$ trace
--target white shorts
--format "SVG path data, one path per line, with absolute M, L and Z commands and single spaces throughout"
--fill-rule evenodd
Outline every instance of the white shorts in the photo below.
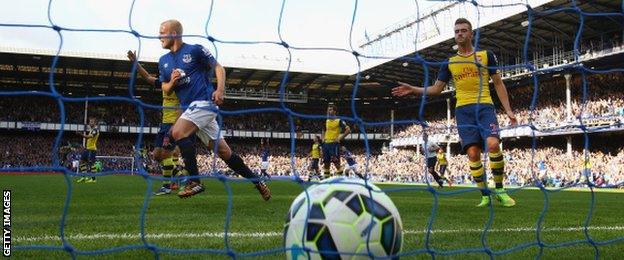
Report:
M 210 140 L 216 140 L 219 136 L 219 127 L 216 119 L 218 114 L 208 109 L 218 109 L 218 106 L 213 105 L 213 103 L 209 101 L 193 101 L 180 117 L 181 118 L 190 121 L 196 125 L 199 129 L 196 135 L 200 138 L 203 143 L 207 145 Z
M 267 161 L 262 161 L 261 164 L 261 169 L 263 170 L 267 170 L 269 166 L 269 162 Z
M 358 166 L 357 164 L 351 165 L 349 165 L 347 164 L 344 169 L 344 171 L 350 170 L 357 171 L 357 166 Z
M 79 166 L 79 161 L 77 160 L 73 160 L 72 163 L 72 168 L 77 169 Z

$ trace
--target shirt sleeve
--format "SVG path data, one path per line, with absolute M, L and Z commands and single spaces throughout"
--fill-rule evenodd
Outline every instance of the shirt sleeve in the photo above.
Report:
M 494 53 L 488 50 L 487 52 L 488 68 L 488 72 L 490 75 L 497 74 L 500 72 L 498 68 L 499 66 L 497 58 Z
M 167 75 L 164 68 L 163 67 L 163 62 L 162 57 L 159 61 L 159 76 L 158 80 L 162 83 L 163 82 L 169 82 L 169 76 L 171 75 Z
M 450 73 L 448 65 L 449 60 L 448 59 L 444 61 L 446 62 L 440 66 L 439 72 L 437 80 L 439 80 L 443 82 L 448 83 L 450 79 Z
M 196 44 L 194 49 L 193 47 L 193 56 L 198 59 L 200 63 L 211 68 L 215 68 L 217 63 L 217 61 L 208 49 L 203 46 L 198 44 L 197 46 Z

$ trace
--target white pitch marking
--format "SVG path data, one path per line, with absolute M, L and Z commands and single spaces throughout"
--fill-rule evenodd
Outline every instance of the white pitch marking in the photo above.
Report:
M 108 239 L 112 240 L 125 239 L 138 239 L 142 236 L 136 233 L 96 233 L 94 234 L 73 234 L 66 236 L 66 240 L 72 241 Z M 224 232 L 205 232 L 203 233 L 168 233 L 146 234 L 146 239 L 164 239 L 187 238 L 224 238 Z M 283 236 L 283 232 L 232 232 L 227 234 L 230 237 L 255 238 L 278 237 Z M 60 237 L 53 235 L 44 235 L 31 237 L 17 236 L 13 238 L 15 242 L 57 241 L 60 241 Z M 483 229 L 453 229 L 441 230 L 433 229 L 430 233 L 437 234 L 470 233 L 478 233 L 483 232 Z M 520 227 L 516 228 L 494 229 L 488 230 L 488 233 L 510 232 L 535 232 L 535 228 L 531 227 Z M 584 227 L 558 227 L 554 228 L 544 228 L 541 232 L 579 232 L 584 230 Z M 624 230 L 624 226 L 595 226 L 588 229 L 592 231 L 620 231 Z M 404 234 L 425 234 L 427 230 L 404 230 Z

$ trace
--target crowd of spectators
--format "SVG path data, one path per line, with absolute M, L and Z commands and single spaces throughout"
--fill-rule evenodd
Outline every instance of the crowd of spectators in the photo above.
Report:
M 613 117 L 621 119 L 624 115 L 624 73 L 617 72 L 604 74 L 588 74 L 585 81 L 577 74 L 572 77 L 571 92 L 571 114 L 566 113 L 566 80 L 563 75 L 539 82 L 534 111 L 530 107 L 534 92 L 534 85 L 529 85 L 511 88 L 509 92 L 511 104 L 520 124 L 549 125 L 572 122 L 581 118 Z M 592 150 L 588 152 L 589 166 L 584 165 L 582 152 L 574 150 L 570 156 L 563 149 L 552 146 L 543 146 L 533 151 L 525 146 L 505 148 L 505 154 L 507 164 L 508 184 L 519 186 L 541 184 L 556 187 L 580 184 L 584 183 L 584 168 L 590 169 L 590 180 L 598 186 L 621 185 L 624 180 L 624 147 L 614 136 L 613 146 L 606 150 Z M 0 168 L 7 168 L 51 165 L 54 136 L 49 133 L 11 132 L 0 136 Z M 368 171 L 375 181 L 426 182 L 429 177 L 425 172 L 424 160 L 418 152 L 410 149 L 395 149 L 376 147 L 368 159 Z M 57 122 L 60 118 L 57 100 L 47 97 L 0 97 L 0 105 L 4 112 L 0 116 L 0 121 Z M 286 142 L 272 146 L 269 172 L 274 175 L 287 176 L 294 172 L 307 177 L 309 163 L 308 156 L 310 143 L 298 142 L 293 156 Z M 277 112 L 230 115 L 223 114 L 223 128 L 229 130 L 245 130 L 290 132 L 288 115 Z M 89 101 L 89 114 L 97 116 L 100 124 L 114 125 L 139 125 L 139 115 L 134 104 L 126 102 L 103 102 Z M 135 140 L 129 135 L 105 135 L 98 145 L 98 155 L 132 157 Z M 456 133 L 454 117 L 450 120 L 451 129 L 447 129 L 446 102 L 433 102 L 426 107 L 424 118 L 428 126 L 428 133 Z M 232 147 L 254 170 L 258 170 L 260 164 L 259 149 L 255 139 L 231 142 Z M 448 176 L 454 183 L 467 184 L 472 182 L 464 155 L 451 155 L 449 159 Z M 203 147 L 199 149 L 199 165 L 202 172 L 228 172 L 225 164 L 211 154 L 211 150 Z M 324 126 L 324 120 L 293 117 L 295 132 L 320 133 Z M 65 102 L 66 122 L 80 124 L 84 121 L 84 102 Z M 384 110 L 359 108 L 360 117 L 369 123 L 390 120 L 390 111 Z M 398 131 L 394 138 L 422 136 L 423 127 L 419 125 L 404 125 L 395 127 Z M 73 143 L 75 147 L 71 153 L 75 158 L 80 153 L 82 140 L 74 133 L 65 133 L 61 144 Z M 418 106 L 404 109 L 397 108 L 396 120 L 417 119 Z M 160 121 L 160 113 L 154 109 L 145 109 L 145 126 L 157 126 Z M 104 163 L 106 169 L 127 169 L 130 163 L 121 159 L 107 159 Z M 354 153 L 362 171 L 367 161 L 364 150 L 358 147 L 349 147 Z M 151 172 L 156 172 L 158 166 L 148 158 L 147 151 L 151 148 L 145 147 L 142 154 L 145 167 Z M 304 114 L 325 114 L 324 107 L 307 108 L 291 110 Z M 501 127 L 509 126 L 509 121 L 505 114 L 499 111 L 498 117 Z M 366 128 L 367 132 L 389 132 L 389 126 Z M 342 107 L 340 113 L 347 116 L 351 113 L 348 107 Z M 223 109 L 230 110 L 245 109 L 234 105 Z M 359 132 L 358 126 L 350 122 L 353 132 Z M 148 136 L 144 143 L 152 143 Z
M 0 114 L 0 121 L 37 122 L 56 123 L 60 121 L 60 109 L 56 100 L 48 97 L 30 97 L 26 99 L 19 97 L 0 97 L 0 105 L 6 113 Z M 285 132 L 290 132 L 289 120 L 287 114 L 279 112 L 245 113 L 232 114 L 233 111 L 269 107 L 238 107 L 232 103 L 227 107 L 221 108 L 228 113 L 222 113 L 222 128 L 228 130 L 239 130 Z M 112 102 L 101 102 L 89 101 L 88 106 L 88 115 L 97 117 L 99 124 L 114 126 L 139 126 L 141 121 L 137 106 L 131 103 L 118 101 Z M 65 123 L 72 124 L 84 124 L 85 102 L 65 102 Z M 293 117 L 294 128 L 295 132 L 303 132 L 320 133 L 325 123 L 323 119 L 312 119 L 301 117 Z M 161 115 L 157 108 L 144 107 L 144 126 L 157 127 L 161 121 Z M 359 116 L 365 120 L 372 122 L 387 121 L 390 117 L 389 111 L 381 114 L 374 110 L 362 112 Z M 306 115 L 326 115 L 325 107 L 317 107 L 319 108 L 302 110 L 292 109 L 294 112 Z M 373 126 L 365 128 L 367 132 L 389 132 L 389 126 Z M 158 101 L 145 102 L 150 105 L 158 105 Z M 354 123 L 350 122 L 353 129 L 358 130 Z M 279 104 L 275 103 L 270 107 L 278 108 Z M 350 113 L 346 109 L 344 114 L 350 117 Z
M 559 124 L 563 122 L 573 122 L 580 117 L 584 119 L 593 118 L 620 117 L 624 117 L 624 73 L 610 73 L 608 74 L 595 74 L 586 76 L 586 99 L 583 103 L 583 83 L 581 77 L 576 75 L 572 78 L 571 93 L 571 115 L 567 116 L 566 103 L 566 82 L 563 76 L 552 79 L 554 80 L 540 82 L 538 88 L 538 94 L 533 114 L 530 107 L 533 98 L 534 86 L 530 85 L 516 88 L 509 90 L 510 102 L 520 125 L 527 125 L 546 126 Z M 450 122 L 451 126 L 448 130 L 446 115 L 446 103 L 438 106 L 437 113 L 430 114 L 426 117 L 433 119 L 427 121 L 429 134 L 449 133 L 454 134 L 457 130 L 454 116 Z M 420 136 L 424 128 L 418 124 L 406 126 L 394 136 L 396 138 Z M 498 111 L 497 116 L 501 127 L 509 126 L 509 119 L 503 111 Z
M 520 125 L 546 125 L 575 120 L 580 116 L 586 118 L 624 116 L 624 92 L 622 88 L 624 81 L 624 73 L 592 74 L 586 77 L 586 99 L 583 103 L 583 81 L 579 75 L 572 76 L 571 95 L 571 115 L 567 115 L 565 90 L 566 82 L 563 76 L 539 82 L 538 92 L 533 113 L 530 108 L 534 90 L 533 85 L 513 88 L 509 90 L 510 101 Z M 1 97 L 0 105 L 6 113 L 0 114 L 0 121 L 60 122 L 59 108 L 56 100 L 48 97 L 34 97 L 27 99 L 16 97 Z M 284 132 L 290 132 L 288 115 L 278 112 L 266 112 L 264 113 L 223 114 L 223 129 Z M 97 116 L 100 123 L 115 126 L 136 126 L 140 124 L 139 114 L 135 105 L 128 102 L 103 102 L 89 101 L 89 114 Z M 451 129 L 447 131 L 446 102 L 434 102 L 427 105 L 424 115 L 430 133 L 456 133 L 455 120 L 451 118 Z M 310 119 L 299 117 L 293 117 L 294 128 L 296 132 L 320 133 L 325 123 L 322 119 Z M 81 124 L 84 120 L 84 102 L 65 102 L 66 123 Z M 358 115 L 367 122 L 381 122 L 390 120 L 389 110 L 367 109 L 363 106 L 359 108 Z M 397 125 L 394 130 L 397 138 L 422 135 L 422 126 L 415 124 L 410 125 Z M 409 108 L 396 108 L 395 120 L 418 120 L 418 106 Z M 158 126 L 160 119 L 160 111 L 145 107 L 145 126 Z M 324 107 L 308 107 L 304 109 L 297 107 L 292 108 L 294 112 L 310 115 L 325 115 Z M 389 125 L 366 127 L 366 132 L 389 133 Z M 498 117 L 501 127 L 509 126 L 509 120 L 503 112 L 499 110 Z M 255 108 L 243 108 L 230 103 L 226 111 Z M 343 107 L 340 115 L 351 116 L 351 111 L 348 107 Z M 355 132 L 360 132 L 355 123 L 349 122 Z M 157 101 L 144 101 L 149 104 L 158 105 Z
M 614 141 L 607 149 L 590 150 L 587 154 L 589 159 L 587 165 L 584 160 L 585 156 L 581 151 L 573 151 L 572 155 L 567 155 L 564 149 L 548 146 L 542 146 L 533 151 L 530 147 L 513 147 L 505 148 L 506 171 L 508 176 L 506 180 L 508 185 L 519 186 L 533 186 L 539 183 L 551 187 L 561 187 L 573 185 L 583 186 L 589 180 L 599 187 L 623 186 L 624 178 L 624 146 Z M 432 180 L 425 170 L 423 155 L 414 149 L 400 149 L 377 146 L 373 147 L 367 163 L 367 156 L 361 145 L 347 144 L 350 150 L 354 153 L 360 172 L 368 172 L 373 180 L 384 182 L 390 181 L 395 182 L 423 183 Z M 54 136 L 48 135 L 25 136 L 12 134 L 0 137 L 0 168 L 9 168 L 51 165 Z M 279 142 L 271 145 L 269 174 L 276 176 L 290 176 L 295 172 L 304 178 L 309 178 L 309 153 L 311 144 L 307 142 L 298 142 L 292 158 L 288 142 Z M 136 139 L 127 137 L 115 136 L 102 136 L 98 146 L 98 155 L 131 157 Z M 260 147 L 257 139 L 231 140 L 231 148 L 240 155 L 254 171 L 259 171 L 260 161 Z M 215 172 L 232 175 L 223 161 L 213 155 L 211 148 L 198 143 L 198 164 L 201 172 L 208 174 Z M 448 157 L 449 163 L 446 176 L 456 184 L 472 184 L 472 179 L 467 168 L 467 156 L 458 154 L 454 154 Z M 102 161 L 106 170 L 130 170 L 130 160 L 108 159 Z M 152 173 L 158 172 L 156 164 L 148 158 L 147 147 L 143 151 L 145 168 Z M 80 144 L 80 139 L 75 137 L 64 138 L 63 143 Z M 73 151 L 78 155 L 82 149 L 78 148 Z M 585 169 L 589 170 L 586 179 Z
M 48 134 L 35 134 L 21 135 L 13 133 L 0 136 L 0 151 L 2 155 L 0 157 L 0 168 L 16 168 L 29 167 L 52 166 L 53 153 L 52 153 L 55 137 Z M 105 141 L 98 142 L 98 155 L 104 156 L 131 157 L 135 140 L 125 137 L 119 137 L 107 136 Z M 58 159 L 65 162 L 65 167 L 71 167 L 71 161 L 79 158 L 83 150 L 82 145 L 82 139 L 72 132 L 66 132 L 65 137 L 60 143 L 59 147 L 67 147 L 69 148 L 64 157 Z M 121 170 L 126 169 L 130 170 L 132 160 L 126 159 L 101 159 L 107 169 Z

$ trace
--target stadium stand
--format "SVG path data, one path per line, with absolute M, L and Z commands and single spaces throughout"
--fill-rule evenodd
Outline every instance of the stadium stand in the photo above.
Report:
M 486 238 L 494 217 L 493 205 L 481 238 L 482 247 L 444 251 L 430 248 L 429 241 L 439 197 L 461 193 L 421 189 L 432 194 L 435 202 L 427 228 L 424 249 L 408 252 L 408 256 L 422 254 L 433 257 L 479 252 L 492 258 L 529 247 L 539 248 L 538 259 L 546 249 L 582 244 L 592 245 L 595 258 L 599 258 L 598 244 L 620 246 L 621 237 L 600 241 L 592 239 L 587 232 L 595 204 L 594 189 L 624 188 L 624 147 L 621 141 L 624 136 L 624 75 L 619 68 L 623 66 L 624 51 L 621 8 L 604 1 L 567 1 L 557 0 L 481 27 L 481 47 L 498 53 L 502 71 L 520 127 L 504 129 L 502 134 L 507 175 L 505 184 L 513 187 L 510 192 L 523 191 L 523 187 L 537 187 L 544 195 L 545 206 L 531 232 L 537 232 L 537 240 L 496 251 L 486 244 Z M 324 75 L 301 72 L 287 72 L 227 67 L 228 103 L 222 107 L 223 111 L 235 113 L 223 115 L 222 129 L 231 146 L 255 171 L 259 171 L 260 138 L 270 138 L 272 143 L 269 174 L 279 180 L 309 180 L 308 155 L 312 138 L 323 130 L 325 107 L 330 103 L 338 103 L 341 116 L 350 117 L 353 132 L 344 143 L 354 154 L 359 165 L 377 182 L 429 183 L 421 150 L 425 131 L 447 151 L 449 163 L 446 176 L 456 184 L 473 186 L 474 182 L 466 166 L 468 160 L 459 147 L 452 108 L 454 104 L 454 86 L 448 85 L 441 96 L 398 100 L 390 96 L 389 91 L 399 80 L 422 86 L 424 78 L 435 79 L 438 67 L 421 63 L 445 61 L 454 44 L 452 39 L 444 39 L 438 43 L 351 75 Z M 123 59 L 61 56 L 54 72 L 49 69 L 55 53 L 43 53 L 1 51 L 0 56 L 0 91 L 10 94 L 0 96 L 0 106 L 5 113 L 0 114 L 0 167 L 5 171 L 21 171 L 26 167 L 47 167 L 53 164 L 55 138 L 60 129 L 58 99 L 42 96 L 14 96 L 9 92 L 49 91 L 48 75 L 55 75 L 54 87 L 65 97 L 85 98 L 127 96 L 131 64 Z M 60 143 L 74 147 L 66 156 L 69 162 L 81 153 L 80 138 L 71 132 L 81 130 L 87 115 L 96 115 L 103 129 L 98 154 L 133 158 L 139 150 L 148 185 L 160 169 L 147 154 L 161 116 L 154 110 L 159 104 L 160 89 L 136 81 L 132 98 L 134 102 L 65 101 L 65 129 Z M 539 239 L 547 210 L 550 188 L 582 188 L 592 192 L 592 201 L 584 228 L 584 239 L 551 244 Z M 202 175 L 217 173 L 233 176 L 222 161 L 216 160 L 209 148 L 199 145 L 198 164 Z M 70 200 L 68 195 L 61 224 L 62 247 L 48 246 L 51 250 L 68 251 L 73 258 L 78 254 L 103 254 L 126 250 L 117 248 L 78 252 L 62 237 Z M 295 116 L 291 126 L 285 113 L 236 113 L 238 109 L 275 108 L 306 115 L 319 115 L 318 120 Z M 157 259 L 164 249 L 145 240 L 144 222 L 140 223 L 142 243 L 137 248 L 150 250 Z M 228 243 L 228 226 L 231 215 L 227 208 L 224 251 L 219 248 L 216 252 L 236 258 L 242 253 L 232 251 Z M 586 15 L 585 10 L 618 15 L 612 24 L 602 23 L 598 15 Z M 127 170 L 128 163 L 114 160 L 105 164 L 105 171 Z M 401 26 L 360 46 L 370 46 L 411 25 Z M 145 121 L 141 121 L 137 109 L 140 101 L 156 107 L 145 107 Z M 586 31 L 573 40 L 580 19 L 584 17 Z M 141 147 L 135 147 L 142 127 L 146 127 Z M 528 24 L 533 29 L 530 40 L 523 43 Z M 147 71 L 157 71 L 156 63 L 144 62 Z M 554 9 L 558 11 L 536 17 L 526 15 Z M 149 200 L 148 194 L 140 214 L 143 222 Z M 499 114 L 498 119 L 503 127 L 509 126 L 508 119 Z M 227 189 L 228 207 L 232 205 L 232 191 Z M 568 5 L 574 5 L 568 13 L 557 8 Z M 230 184 L 222 175 L 218 176 L 228 189 Z M 250 256 L 268 254 L 272 252 L 251 252 Z M 21 249 L 39 249 L 27 243 Z M 360 128 L 372 122 L 385 124 Z M 278 93 L 283 80 L 284 87 L 286 93 Z M 448 6 L 463 4 L 469 1 L 459 1 Z M 520 57 L 530 48 L 529 57 Z

